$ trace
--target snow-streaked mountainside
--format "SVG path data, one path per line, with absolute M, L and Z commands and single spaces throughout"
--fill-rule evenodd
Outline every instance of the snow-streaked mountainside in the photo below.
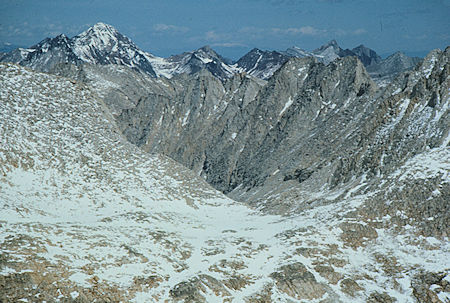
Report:
M 192 74 L 204 69 L 208 70 L 216 77 L 222 80 L 229 78 L 238 71 L 235 66 L 230 65 L 230 61 L 220 56 L 212 49 L 208 46 L 204 46 L 198 50 L 184 53 L 167 58 L 159 69 L 161 75 L 168 74 L 166 75 L 183 74 Z
M 236 65 L 240 70 L 258 78 L 267 79 L 271 77 L 289 58 L 289 56 L 283 54 L 275 51 L 263 51 L 256 48 L 249 52 L 237 61 Z
M 436 189 L 421 203 L 428 204 L 448 196 L 450 164 L 448 142 L 419 153 L 385 176 L 383 186 L 378 189 L 371 187 L 365 177 L 355 179 L 343 186 L 312 192 L 284 196 L 285 203 L 310 204 L 306 209 L 283 215 L 266 215 L 223 196 L 179 164 L 165 157 L 146 153 L 125 140 L 108 108 L 108 99 L 95 92 L 106 92 L 112 85 L 91 87 L 80 82 L 57 76 L 39 73 L 11 64 L 0 64 L 0 210 L 0 295 L 2 301 L 47 302 L 90 302 L 95 301 L 150 302 L 167 300 L 171 302 L 363 302 L 424 302 L 450 299 L 449 284 L 450 253 L 445 214 L 414 218 L 409 207 L 396 207 L 386 213 L 383 206 L 375 216 L 370 210 L 382 206 L 375 197 L 386 193 L 399 194 L 399 189 L 431 181 Z M 436 223 L 441 232 L 422 233 L 420 223 Z M 438 102 L 439 108 L 448 102 L 448 98 Z M 436 73 L 434 66 L 423 73 Z M 281 110 L 281 115 L 289 110 L 291 104 Z M 280 200 L 283 194 L 279 192 L 273 199 Z
M 82 33 L 70 39 L 63 34 L 53 38 L 48 38 L 29 48 L 19 48 L 0 56 L 0 61 L 17 63 L 35 70 L 49 72 L 57 65 L 63 63 L 81 64 L 85 63 L 106 65 L 111 64 L 127 66 L 150 76 L 171 78 L 175 75 L 184 73 L 191 74 L 205 68 L 222 81 L 230 78 L 237 73 L 245 72 L 262 79 L 269 79 L 290 57 L 314 57 L 320 62 L 327 64 L 339 58 L 350 56 L 357 56 L 366 67 L 371 66 L 374 75 L 387 72 L 390 80 L 399 73 L 411 67 L 396 63 L 391 60 L 384 61 L 372 50 L 362 45 L 351 50 L 347 49 L 344 50 L 333 40 L 310 52 L 294 46 L 284 51 L 266 51 L 254 49 L 234 63 L 220 56 L 207 45 L 197 50 L 165 58 L 159 57 L 139 49 L 129 38 L 121 34 L 112 26 L 99 22 Z M 386 83 L 386 76 L 380 82 Z M 378 81 L 380 77 L 374 77 Z
M 155 72 L 149 60 L 157 58 L 140 50 L 131 40 L 120 33 L 112 26 L 101 23 L 97 23 L 92 27 L 71 39 L 72 49 L 73 51 L 81 61 L 93 64 L 115 64 L 128 66 L 144 72 L 152 76 L 156 76 Z

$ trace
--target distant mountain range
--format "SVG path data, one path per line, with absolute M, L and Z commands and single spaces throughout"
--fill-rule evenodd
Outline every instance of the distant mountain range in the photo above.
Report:
M 266 79 L 270 78 L 276 70 L 280 68 L 283 64 L 291 58 L 296 57 L 300 58 L 305 57 L 313 57 L 317 59 L 317 61 L 328 64 L 336 59 L 351 56 L 356 56 L 367 67 L 382 62 L 381 57 L 374 51 L 362 45 L 359 46 L 351 50 L 347 49 L 342 49 L 335 40 L 333 40 L 311 52 L 309 52 L 298 47 L 294 46 L 282 52 L 272 51 L 263 51 L 255 48 L 237 61 L 237 66 L 244 71 L 259 78 Z
M 328 64 L 338 58 L 356 56 L 370 71 L 371 75 L 375 75 L 375 80 L 391 78 L 401 72 L 413 67 L 421 60 L 417 58 L 412 58 L 402 54 L 400 59 L 393 59 L 389 57 L 383 60 L 375 51 L 362 45 L 351 49 L 342 49 L 334 39 L 324 45 L 310 52 L 294 46 L 284 51 L 270 51 L 253 49 L 235 62 L 224 58 L 207 45 L 197 50 L 165 58 L 159 57 L 144 51 L 138 47 L 127 37 L 118 32 L 114 27 L 103 23 L 98 23 L 73 38 L 69 38 L 63 34 L 53 38 L 47 38 L 35 45 L 28 48 L 18 48 L 0 56 L 0 61 L 18 63 L 36 70 L 47 72 L 60 63 L 71 63 L 77 65 L 85 63 L 105 65 L 110 64 L 124 65 L 153 77 L 162 77 L 170 78 L 178 74 L 186 73 L 191 74 L 205 68 L 222 81 L 237 73 L 245 72 L 261 79 L 268 79 L 291 57 L 314 57 L 319 62 Z

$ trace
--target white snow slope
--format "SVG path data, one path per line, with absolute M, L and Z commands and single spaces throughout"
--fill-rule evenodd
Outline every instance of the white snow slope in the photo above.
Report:
M 441 271 L 450 267 L 449 242 L 431 238 L 418 239 L 407 235 L 394 235 L 380 228 L 377 239 L 368 239 L 366 246 L 355 248 L 347 246 L 342 239 L 339 224 L 345 221 L 345 216 L 337 217 L 359 206 L 368 195 L 356 195 L 336 204 L 321 206 L 293 217 L 263 215 L 218 193 L 181 166 L 166 158 L 145 153 L 125 141 L 115 128 L 112 116 L 98 97 L 86 86 L 58 77 L 34 72 L 12 64 L 0 64 L 0 255 L 9 256 L 6 263 L 0 263 L 0 277 L 29 271 L 38 282 L 44 279 L 58 291 L 53 300 L 57 302 L 99 289 L 104 293 L 116 294 L 115 301 L 153 302 L 176 299 L 173 291 L 180 288 L 181 283 L 200 277 L 198 292 L 206 302 L 245 302 L 267 288 L 272 302 L 365 302 L 373 292 L 386 292 L 400 302 L 414 302 L 410 285 L 412 274 L 419 270 Z M 306 297 L 301 293 L 285 291 L 270 275 L 281 266 L 301 262 L 313 276 L 316 292 Z M 331 266 L 338 277 L 354 279 L 361 289 L 350 295 L 341 282 L 331 282 L 319 273 L 318 265 Z M 385 255 L 396 259 L 403 270 L 394 277 L 387 276 L 374 256 Z M 435 150 L 436 159 L 442 156 L 442 150 Z M 240 286 L 231 283 L 232 279 L 242 281 Z M 448 298 L 448 294 L 442 292 L 439 297 Z

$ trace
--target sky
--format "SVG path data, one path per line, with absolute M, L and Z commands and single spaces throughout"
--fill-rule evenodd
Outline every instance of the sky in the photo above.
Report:
M 334 38 L 342 48 L 352 48 L 362 44 L 373 49 L 384 57 L 399 50 L 411 55 L 423 55 L 435 48 L 445 49 L 450 43 L 450 0 L 158 0 L 139 0 L 135 1 L 111 0 L 0 0 L 0 43 L 10 43 L 21 46 L 32 46 L 47 37 L 53 37 L 63 33 L 71 37 L 83 31 L 98 22 L 103 22 L 114 26 L 118 31 L 132 39 L 140 48 L 155 55 L 165 57 L 209 45 L 223 56 L 232 59 L 237 59 L 253 48 L 269 50 L 284 50 L 289 47 L 297 46 L 306 50 L 313 50 Z

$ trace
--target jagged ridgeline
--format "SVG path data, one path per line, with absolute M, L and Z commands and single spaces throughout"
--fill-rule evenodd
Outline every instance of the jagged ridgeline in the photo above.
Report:
M 259 302 L 444 302 L 450 301 L 449 276 L 450 153 L 449 149 L 450 49 L 432 51 L 423 59 L 409 58 L 399 52 L 385 59 L 364 46 L 343 50 L 334 40 L 311 52 L 295 47 L 279 52 L 254 49 L 234 63 L 206 47 L 164 59 L 140 50 L 134 43 L 111 26 L 100 23 L 71 39 L 63 35 L 3 55 L 0 60 L 14 62 L 0 64 L 0 301 L 78 301 Z
M 411 58 L 401 53 L 397 53 L 383 60 L 376 52 L 362 45 L 352 49 L 342 49 L 334 40 L 310 52 L 294 46 L 284 51 L 267 51 L 254 49 L 235 62 L 222 57 L 207 45 L 197 50 L 176 55 L 166 58 L 162 58 L 141 50 L 127 37 L 118 32 L 114 27 L 103 23 L 97 23 L 86 31 L 70 39 L 63 34 L 53 38 L 48 38 L 29 48 L 19 48 L 8 53 L 0 55 L 0 61 L 7 62 L 14 62 L 41 71 L 48 72 L 56 65 L 62 63 L 70 63 L 78 65 L 85 63 L 105 65 L 112 64 L 127 66 L 152 77 L 164 77 L 169 78 L 182 73 L 192 74 L 204 68 L 223 81 L 240 72 L 245 72 L 256 77 L 267 80 L 287 61 L 291 58 L 315 57 L 319 62 L 327 64 L 338 58 L 350 56 L 358 57 L 365 67 L 370 68 L 371 75 L 379 83 L 384 85 L 400 72 L 411 69 L 419 62 L 421 58 Z

